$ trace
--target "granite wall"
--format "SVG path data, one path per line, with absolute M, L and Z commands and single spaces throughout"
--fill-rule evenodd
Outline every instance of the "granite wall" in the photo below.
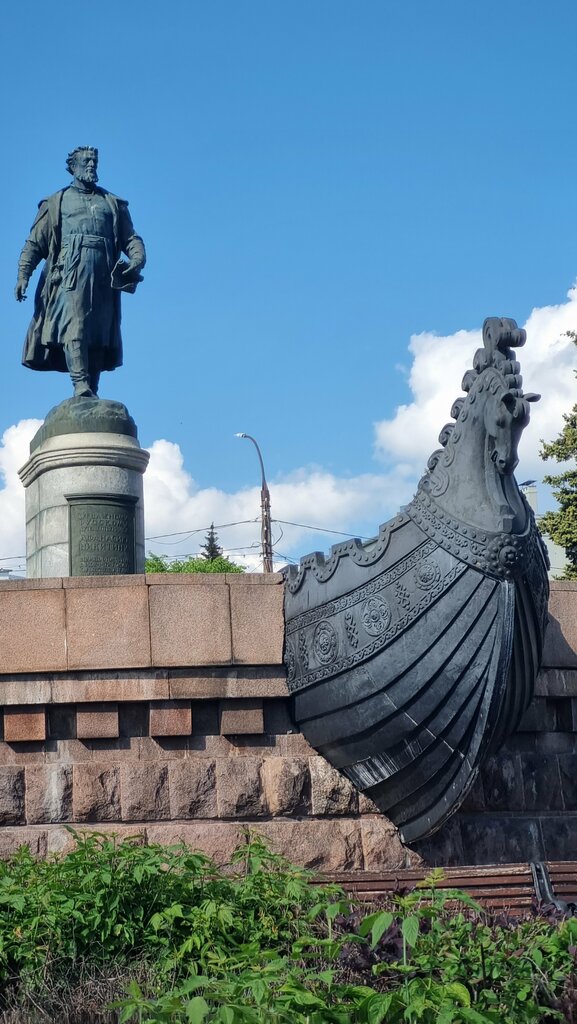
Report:
M 67 826 L 141 835 L 145 841 L 172 842 L 180 838 L 225 862 L 248 826 L 257 829 L 294 860 L 317 869 L 385 869 L 426 862 L 447 864 L 572 857 L 577 837 L 577 584 L 553 583 L 550 627 L 535 701 L 508 747 L 490 761 L 462 810 L 435 838 L 411 850 L 403 846 L 394 827 L 313 751 L 291 725 L 283 665 L 282 577 L 244 574 L 187 576 L 163 575 L 0 581 L 0 853 L 7 853 L 25 841 L 39 854 L 67 849 L 73 841 Z

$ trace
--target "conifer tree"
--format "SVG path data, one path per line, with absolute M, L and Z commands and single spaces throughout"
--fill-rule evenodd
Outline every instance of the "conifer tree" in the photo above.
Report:
M 559 506 L 556 510 L 547 512 L 539 519 L 539 528 L 557 544 L 565 549 L 568 564 L 563 575 L 564 579 L 577 579 L 577 403 L 569 413 L 563 414 L 564 426 L 557 438 L 549 443 L 542 442 L 541 456 L 546 462 L 549 458 L 561 463 L 571 460 L 572 464 L 569 468 L 558 474 L 550 474 L 544 477 L 544 482 L 551 486 Z M 577 345 L 577 332 L 567 332 L 573 343 Z
M 214 527 L 214 523 L 212 523 L 205 537 L 205 543 L 201 547 L 202 557 L 209 561 L 211 561 L 223 555 L 223 551 L 218 542 L 218 536 Z

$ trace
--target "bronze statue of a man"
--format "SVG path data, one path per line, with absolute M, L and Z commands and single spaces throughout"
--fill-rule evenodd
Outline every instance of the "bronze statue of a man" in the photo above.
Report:
M 41 201 L 36 219 L 20 256 L 15 294 L 19 302 L 25 299 L 29 279 L 40 262 L 45 260 L 35 297 L 34 313 L 26 336 L 22 362 L 31 369 L 70 372 L 75 397 L 97 397 L 100 373 L 122 365 L 120 292 L 135 291 L 146 256 L 143 240 L 135 233 L 126 201 L 97 186 L 98 149 L 80 146 L 69 154 L 66 167 L 73 177 L 72 184 Z M 128 258 L 128 264 L 120 258 L 123 252 Z

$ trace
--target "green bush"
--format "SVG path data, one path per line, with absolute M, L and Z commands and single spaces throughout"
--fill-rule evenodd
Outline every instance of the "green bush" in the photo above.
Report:
M 109 836 L 77 836 L 77 849 L 64 858 L 37 862 L 25 848 L 0 867 L 0 991 L 6 1007 L 27 1006 L 26 1015 L 5 1017 L 13 1022 L 84 1020 L 62 1011 L 67 992 L 88 979 L 125 979 L 127 995 L 116 1007 L 115 1019 L 124 1022 L 186 1024 L 382 1024 L 521 1024 L 577 1021 L 576 982 L 577 919 L 532 914 L 522 921 L 486 914 L 463 893 L 437 889 L 438 871 L 414 892 L 397 894 L 371 911 L 351 904 L 335 886 L 313 886 L 310 876 L 269 851 L 258 837 L 250 837 L 235 853 L 230 870 L 222 871 L 208 858 L 182 847 L 143 846 L 136 840 L 119 842 Z

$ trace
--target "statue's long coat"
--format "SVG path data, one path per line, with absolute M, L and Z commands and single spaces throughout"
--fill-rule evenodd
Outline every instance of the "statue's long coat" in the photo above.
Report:
M 26 336 L 22 359 L 23 365 L 36 370 L 54 370 L 68 372 L 64 350 L 58 336 L 58 323 L 52 312 L 60 281 L 58 271 L 53 272 L 59 256 L 61 243 L 61 205 L 64 188 L 40 202 L 39 210 L 20 258 L 20 268 L 28 277 L 43 258 L 45 262 L 36 291 L 33 316 Z M 113 215 L 113 229 L 114 263 L 124 251 L 130 258 L 144 255 L 143 241 L 135 234 L 127 202 L 100 188 L 97 191 L 107 199 Z M 103 349 L 104 359 L 102 369 L 111 370 L 122 365 L 122 354 L 120 292 L 111 288 L 111 300 L 113 307 L 111 334 Z

